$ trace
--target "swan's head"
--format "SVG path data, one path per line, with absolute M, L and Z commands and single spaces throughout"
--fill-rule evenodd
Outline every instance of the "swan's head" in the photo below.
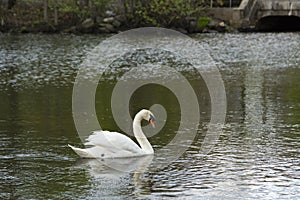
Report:
M 152 112 L 148 110 L 144 109 L 139 112 L 142 114 L 142 118 L 147 121 L 151 124 L 154 129 L 155 127 L 155 123 L 154 125 L 155 118 Z

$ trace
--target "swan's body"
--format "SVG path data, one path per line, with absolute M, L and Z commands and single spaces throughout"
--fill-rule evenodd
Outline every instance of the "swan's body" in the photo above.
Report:
M 133 129 L 134 135 L 141 147 L 140 147 L 133 141 L 128 137 L 122 134 L 117 132 L 103 131 L 96 131 L 91 135 L 87 138 L 85 145 L 89 145 L 93 147 L 83 149 L 79 148 L 68 145 L 70 147 L 81 157 L 86 158 L 111 158 L 132 157 L 136 156 L 149 155 L 155 153 L 151 145 L 146 137 L 143 132 L 141 126 L 141 121 L 144 119 L 150 122 L 153 127 L 154 125 L 153 121 L 155 116 L 149 111 L 144 109 L 137 113 L 133 122 Z

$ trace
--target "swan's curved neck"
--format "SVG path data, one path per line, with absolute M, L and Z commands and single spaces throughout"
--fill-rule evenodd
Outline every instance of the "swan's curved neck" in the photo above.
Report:
M 145 153 L 149 154 L 153 154 L 154 152 L 154 151 L 150 143 L 147 138 L 144 134 L 141 127 L 141 122 L 143 118 L 142 115 L 143 114 L 139 112 L 135 117 L 133 123 L 133 129 L 134 135 L 141 147 L 145 152 Z

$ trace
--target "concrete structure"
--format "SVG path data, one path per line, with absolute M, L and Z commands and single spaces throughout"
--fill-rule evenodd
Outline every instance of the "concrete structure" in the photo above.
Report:
M 233 9 L 232 19 L 231 23 L 235 26 L 247 29 L 249 28 L 253 29 L 264 30 L 289 29 L 300 30 L 300 0 L 243 0 L 238 8 Z

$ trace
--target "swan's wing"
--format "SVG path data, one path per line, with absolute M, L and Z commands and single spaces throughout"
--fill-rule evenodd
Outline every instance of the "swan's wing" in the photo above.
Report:
M 71 145 L 68 145 L 69 147 L 73 149 L 76 154 L 83 158 L 98 158 L 109 157 L 113 157 L 114 153 L 114 152 L 109 151 L 109 149 L 106 149 L 102 147 L 98 146 L 94 146 L 90 148 L 84 149 L 75 147 Z
M 134 153 L 139 153 L 141 152 L 141 148 L 134 142 L 128 137 L 122 134 L 117 132 L 103 131 L 95 131 L 94 133 L 87 138 L 87 143 L 86 141 L 85 145 L 91 145 L 103 147 L 103 148 L 108 149 L 113 152 L 116 152 L 121 150 L 124 151 L 128 151 Z

